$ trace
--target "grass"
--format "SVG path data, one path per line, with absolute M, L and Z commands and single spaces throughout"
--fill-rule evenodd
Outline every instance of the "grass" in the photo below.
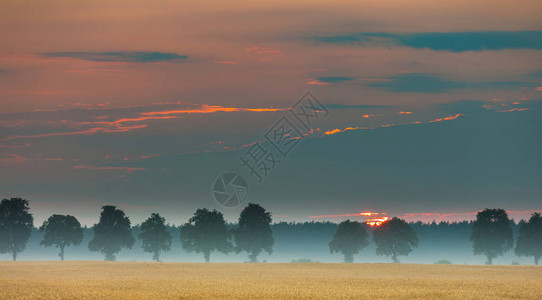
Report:
M 68 261 L 64 262 L 0 262 L 0 299 L 41 299 L 45 298 L 82 299 L 151 299 L 162 298 L 179 299 L 248 298 L 252 299 L 265 298 L 300 299 L 345 298 L 385 299 L 390 298 L 415 298 L 494 299 L 505 298 L 542 299 L 542 267 L 530 266 L 484 266 L 393 264 L 332 264 L 312 263 L 284 264 L 176 263 L 97 262 Z

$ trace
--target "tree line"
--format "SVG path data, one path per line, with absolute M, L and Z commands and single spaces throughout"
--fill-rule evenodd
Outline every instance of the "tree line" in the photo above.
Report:
M 257 262 L 258 256 L 263 252 L 272 253 L 274 244 L 271 214 L 258 204 L 250 204 L 243 209 L 235 226 L 227 224 L 222 214 L 216 210 L 198 209 L 186 224 L 182 225 L 178 231 L 182 247 L 185 251 L 202 254 L 206 262 L 210 261 L 211 253 L 217 251 L 227 254 L 233 252 L 239 253 L 245 252 L 251 262 Z M 142 250 L 151 254 L 153 260 L 160 261 L 160 254 L 171 249 L 173 231 L 169 230 L 164 218 L 155 212 L 139 226 L 139 233 L 134 238 L 130 221 L 123 211 L 114 206 L 108 205 L 102 207 L 99 222 L 92 227 L 93 237 L 88 244 L 88 249 L 103 254 L 105 260 L 115 260 L 118 253 L 123 249 L 133 248 L 136 237 L 140 239 Z M 498 256 L 513 248 L 518 256 L 532 256 L 537 265 L 542 254 L 542 219 L 539 213 L 534 213 L 529 220 L 519 222 L 519 227 L 517 240 L 513 240 L 512 227 L 513 223 L 503 209 L 485 209 L 477 214 L 477 220 L 473 222 L 470 237 L 475 255 L 486 255 L 488 265 Z M 418 246 L 418 231 L 423 229 L 418 223 L 410 223 L 398 218 L 393 218 L 377 227 L 371 227 L 363 223 L 347 220 L 324 230 L 333 230 L 333 236 L 328 244 L 330 253 L 342 253 L 344 262 L 354 262 L 354 256 L 370 244 L 369 233 L 371 233 L 377 255 L 389 256 L 395 262 L 399 262 L 398 257 L 407 255 Z M 18 253 L 24 250 L 33 228 L 33 218 L 29 211 L 29 201 L 19 198 L 3 199 L 0 205 L 0 253 L 11 253 L 15 261 Z M 52 246 L 58 248 L 60 260 L 64 260 L 64 252 L 67 247 L 81 245 L 83 238 L 83 228 L 74 216 L 53 214 L 38 229 L 43 233 L 40 245 L 48 247 Z M 281 230 L 287 223 L 274 224 L 274 230 Z M 325 224 L 312 228 L 320 231 Z M 313 227 L 310 223 L 296 225 Z M 454 235 L 449 231 L 446 235 Z
M 202 253 L 205 261 L 209 263 L 211 253 L 215 251 L 227 253 L 234 251 L 238 253 L 247 252 L 250 262 L 256 262 L 258 255 L 264 251 L 271 254 L 274 241 L 270 226 L 272 221 L 271 214 L 262 207 L 256 204 L 249 204 L 243 210 L 240 215 L 237 228 L 229 229 L 222 213 L 215 210 L 197 209 L 193 216 L 180 228 L 180 238 L 184 249 L 188 252 Z M 112 205 L 102 206 L 99 222 L 92 227 L 94 237 L 88 244 L 88 250 L 102 253 L 105 260 L 114 261 L 118 253 L 125 248 L 132 248 L 136 238 L 132 235 L 130 218 L 123 211 Z M 30 237 L 33 226 L 33 217 L 29 210 L 29 201 L 21 198 L 3 199 L 0 205 L 0 253 L 11 253 L 14 262 L 17 258 L 17 254 L 23 251 Z M 80 245 L 83 240 L 83 229 L 80 223 L 74 216 L 53 214 L 39 227 L 39 231 L 44 233 L 40 244 L 46 247 L 53 246 L 59 249 L 59 257 L 63 261 L 66 247 Z M 150 217 L 140 225 L 140 232 L 137 237 L 142 240 L 142 250 L 151 254 L 154 261 L 160 261 L 160 253 L 169 251 L 172 243 L 172 237 L 166 226 L 165 218 L 156 213 L 152 213 Z

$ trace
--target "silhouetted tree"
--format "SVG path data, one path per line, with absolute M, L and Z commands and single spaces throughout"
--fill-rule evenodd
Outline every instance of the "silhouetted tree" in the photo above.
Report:
M 250 262 L 257 262 L 258 255 L 263 251 L 265 251 L 270 254 L 272 253 L 272 248 L 274 241 L 270 224 L 272 221 L 271 214 L 258 204 L 249 203 L 247 207 L 244 208 L 240 215 L 238 225 L 239 227 L 233 230 L 233 235 L 236 245 L 235 249 L 238 254 L 243 251 L 247 251 Z
M 222 213 L 215 210 L 211 211 L 205 208 L 203 209 L 197 209 L 193 217 L 190 218 L 188 223 L 184 224 L 180 231 L 180 236 L 183 249 L 189 252 L 203 253 L 206 262 L 209 262 L 210 258 L 210 253 L 213 251 L 218 251 L 226 254 L 232 251 L 233 247 L 230 241 L 231 237 L 231 233 L 228 229 Z
M 172 242 L 172 238 L 166 227 L 165 223 L 165 219 L 156 213 L 152 213 L 148 219 L 142 223 L 140 227 L 141 231 L 138 236 L 143 241 L 142 247 L 145 252 L 153 253 L 153 260 L 159 261 L 161 251 L 169 251 L 171 247 Z
M 120 252 L 122 248 L 130 248 L 134 245 L 135 240 L 131 233 L 131 224 L 129 219 L 122 210 L 117 209 L 115 206 L 108 205 L 102 207 L 99 223 L 93 226 L 94 238 L 89 242 L 88 247 L 90 251 L 99 251 L 105 255 L 105 260 L 114 261 L 116 257 L 116 253 Z
M 481 254 L 486 255 L 487 259 L 486 264 L 492 264 L 492 260 L 496 257 L 501 255 L 513 247 L 513 235 L 511 225 L 511 223 L 505 210 L 501 209 L 486 209 L 477 213 L 476 221 L 473 222 L 472 233 L 470 238 L 473 243 L 473 253 L 477 255 Z
M 367 232 L 361 223 L 353 221 L 347 220 L 338 224 L 337 230 L 332 239 L 328 244 L 330 253 L 339 252 L 343 254 L 345 263 L 352 263 L 354 260 L 353 255 L 359 253 L 359 251 L 369 245 Z
M 24 250 L 30 236 L 33 225 L 33 216 L 29 212 L 29 201 L 21 198 L 12 198 L 10 199 L 3 199 L 0 205 L 0 253 L 11 253 L 14 262 L 17 258 L 17 254 Z
M 392 219 L 385 222 L 381 225 L 375 228 L 373 234 L 373 238 L 376 245 L 376 254 L 390 256 L 391 256 L 394 263 L 399 263 L 397 256 L 401 255 L 406 256 L 416 247 L 418 246 L 418 241 L 417 232 L 405 221 L 394 216 Z
M 54 214 L 45 221 L 43 223 L 39 230 L 45 233 L 40 244 L 46 246 L 55 246 L 60 249 L 59 256 L 62 261 L 64 260 L 64 253 L 65 247 L 72 245 L 80 245 L 83 239 L 83 230 L 79 221 L 74 217 L 70 215 L 58 215 Z
M 531 217 L 528 222 L 521 222 L 519 226 L 519 233 L 515 250 L 515 253 L 519 256 L 533 256 L 534 258 L 535 265 L 539 265 L 539 260 L 542 256 L 542 218 L 540 213 L 534 213 Z

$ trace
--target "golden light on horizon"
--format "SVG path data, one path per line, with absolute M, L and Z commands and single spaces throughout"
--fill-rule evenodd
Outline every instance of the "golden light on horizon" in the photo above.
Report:
M 364 222 L 368 225 L 372 227 L 376 226 L 380 226 L 385 222 L 389 220 L 389 217 L 384 216 L 380 217 L 375 217 L 378 215 L 384 215 L 388 213 L 365 212 L 361 212 L 360 215 L 361 216 L 367 216 L 371 217 L 376 216 L 373 218 L 368 219 Z
M 377 217 L 379 218 L 374 218 L 366 220 L 365 223 L 372 227 L 378 226 L 382 226 L 381 225 L 389 220 L 389 217 Z

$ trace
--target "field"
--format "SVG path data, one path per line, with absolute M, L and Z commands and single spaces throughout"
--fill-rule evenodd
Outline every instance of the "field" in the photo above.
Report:
M 98 262 L 68 261 L 64 262 L 0 262 L 0 298 L 5 299 L 33 299 L 48 298 L 81 299 L 106 298 L 110 299 L 197 298 L 203 299 L 216 298 L 280 298 L 284 299 L 347 298 L 383 299 L 388 298 L 450 298 L 461 299 L 470 298 L 483 299 L 516 298 L 542 299 L 542 267 L 528 266 L 474 266 L 452 265 L 382 264 L 327 264 L 313 263 L 285 264 L 173 263 Z

